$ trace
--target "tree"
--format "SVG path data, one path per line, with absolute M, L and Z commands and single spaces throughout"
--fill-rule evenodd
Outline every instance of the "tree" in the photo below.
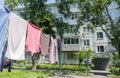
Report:
M 86 51 L 85 50 L 81 50 L 76 53 L 76 58 L 77 58 L 79 62 L 79 67 L 81 63 L 82 63 L 86 56 Z
M 41 28 L 44 33 L 51 35 L 55 34 L 55 30 L 54 32 L 53 27 L 55 27 L 55 22 L 54 24 L 55 19 L 54 15 L 48 10 L 46 4 L 44 3 L 48 0 L 22 0 L 22 4 L 24 7 L 22 11 L 20 13 L 23 17 L 24 19 L 28 20 L 40 28 Z M 36 70 L 36 62 L 38 54 L 34 54 L 32 57 L 33 70 Z
M 117 50 L 119 55 L 120 55 L 120 16 L 117 17 L 117 19 L 113 19 L 111 13 L 110 15 L 110 11 L 109 6 L 113 3 L 114 3 L 118 4 L 116 8 L 114 8 L 115 11 L 115 9 L 119 10 L 120 8 L 120 1 L 118 0 L 58 0 L 60 1 L 56 0 L 57 1 L 61 4 L 59 8 L 59 11 L 65 15 L 69 13 L 70 13 L 69 6 L 71 4 L 75 2 L 76 3 L 78 3 L 78 7 L 80 11 L 79 12 L 78 24 L 77 27 L 78 25 L 77 29 L 78 28 L 84 24 L 85 23 L 89 23 L 87 24 L 89 28 L 90 28 L 93 33 L 97 26 L 101 27 L 101 28 L 105 33 L 110 40 L 112 44 L 116 49 Z
M 54 23 L 55 19 L 53 18 L 55 18 L 53 14 L 48 10 L 46 4 L 45 6 L 45 2 L 48 0 L 23 0 L 22 3 L 22 4 L 24 7 L 22 12 L 20 13 L 23 17 L 24 18 L 27 20 L 28 20 L 43 30 L 44 33 L 49 34 L 54 34 L 53 26 L 54 28 L 55 24 Z
M 93 53 L 91 49 L 87 49 L 89 50 L 81 50 L 76 53 L 76 58 L 77 58 L 79 62 L 79 66 L 87 56 L 87 54 L 86 54 L 88 51 L 88 55 L 89 63 L 91 59 L 92 60 L 94 58 Z
M 78 8 L 80 9 L 79 16 L 78 24 L 81 25 L 82 25 L 87 22 L 88 24 L 89 22 L 88 27 L 89 27 L 94 31 L 97 26 L 101 27 L 101 28 L 105 33 L 110 40 L 112 44 L 116 49 L 118 52 L 120 57 L 120 20 L 119 15 L 115 20 L 113 19 L 111 14 L 110 13 L 109 5 L 110 7 L 111 3 L 115 3 L 118 4 L 118 7 L 114 8 L 115 9 L 120 9 L 120 1 L 118 0 L 78 0 Z
M 119 75 L 120 71 L 120 58 L 118 54 L 118 52 L 114 52 L 113 55 L 112 59 L 113 57 L 113 64 L 110 68 L 110 71 L 112 74 Z
M 12 10 L 18 6 L 21 2 L 21 0 L 5 0 L 5 5 L 7 5 L 7 7 L 11 10 Z
M 8 7 L 9 9 L 14 10 L 17 6 L 22 4 L 23 8 L 22 7 L 21 11 L 18 11 L 23 18 L 30 21 L 31 22 L 40 28 L 41 28 L 44 33 L 52 35 L 55 34 L 55 30 L 54 32 L 53 27 L 55 27 L 55 22 L 54 24 L 55 19 L 54 15 L 48 10 L 45 4 L 45 2 L 48 0 L 6 0 L 5 3 Z M 35 54 L 32 56 L 33 70 L 36 70 L 36 61 L 38 54 Z

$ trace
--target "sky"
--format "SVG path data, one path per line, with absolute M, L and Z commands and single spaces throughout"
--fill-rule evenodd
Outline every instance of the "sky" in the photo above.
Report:
M 55 3 L 55 0 L 48 0 L 47 3 Z

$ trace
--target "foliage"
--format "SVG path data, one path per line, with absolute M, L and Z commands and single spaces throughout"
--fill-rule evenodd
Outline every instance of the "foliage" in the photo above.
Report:
M 120 67 L 120 58 L 118 54 L 118 52 L 115 52 L 113 55 L 113 63 L 115 66 L 116 67 Z
M 74 2 L 74 0 L 56 0 L 56 5 L 57 3 L 59 13 L 63 14 L 65 17 L 69 15 L 71 13 L 70 10 L 70 4 Z
M 114 66 L 110 68 L 110 70 L 111 74 L 118 75 L 120 75 L 120 68 L 116 67 L 114 67 Z
M 70 11 L 70 4 L 75 3 L 79 4 L 78 5 L 78 9 L 81 11 L 79 11 L 78 24 L 76 28 L 79 28 L 79 26 L 83 26 L 86 22 L 87 24 L 87 25 L 91 30 L 93 32 L 95 31 L 96 27 L 99 27 L 97 26 L 101 27 L 101 28 L 105 33 L 110 40 L 112 44 L 117 50 L 120 56 L 120 16 L 118 15 L 114 17 L 115 16 L 112 16 L 110 8 L 111 4 L 114 4 L 115 6 L 116 7 L 112 9 L 118 12 L 119 12 L 120 8 L 120 1 L 118 0 L 58 0 L 60 1 L 56 0 L 57 1 L 59 2 L 57 3 L 61 3 L 57 6 L 59 6 L 59 11 L 66 16 L 66 14 L 69 15 Z
M 85 72 L 86 70 L 86 65 L 82 64 L 80 66 L 76 65 L 63 64 L 62 66 L 62 70 L 67 70 L 78 71 L 79 70 L 81 72 Z M 50 69 L 54 70 L 58 70 L 59 68 L 58 64 L 38 64 L 37 67 L 37 69 L 41 69 L 52 70 Z M 13 64 L 12 68 L 17 69 L 15 68 L 20 69 L 24 69 L 22 68 L 27 69 L 31 69 L 32 68 L 32 64 L 22 64 L 20 67 L 19 65 L 23 62 L 19 63 L 15 64 L 17 63 L 13 63 Z M 91 69 L 91 67 L 88 68 Z
M 16 9 L 14 8 L 18 8 L 17 7 L 21 2 L 21 0 L 5 0 L 5 5 L 11 10 Z
M 45 2 L 48 0 L 22 0 L 23 3 L 21 4 L 24 6 L 24 10 L 22 12 L 21 10 L 21 15 L 27 20 L 31 22 L 42 29 L 43 32 L 47 34 L 54 34 L 55 33 L 53 29 L 53 28 L 55 25 L 54 20 L 55 22 L 55 17 L 54 16 L 47 8 L 45 4 Z
M 7 72 L 7 69 L 4 69 L 3 73 L 0 74 L 0 77 L 3 78 L 41 78 L 52 75 L 54 74 L 51 72 L 44 72 L 46 71 L 40 72 L 36 72 L 38 71 L 34 72 L 36 71 L 24 70 L 18 70 L 12 69 L 12 71 L 11 72 Z
M 55 25 L 56 29 L 57 36 L 58 35 L 59 35 L 62 41 L 63 38 L 63 34 L 65 33 L 68 33 L 68 29 L 70 25 L 69 24 L 59 20 L 60 19 L 56 19 L 55 22 L 56 27 Z
M 76 57 L 79 61 L 79 65 L 82 63 L 86 56 L 86 51 L 85 50 L 81 50 L 76 53 Z
M 113 66 L 110 67 L 110 70 L 111 74 L 118 75 L 120 75 L 120 58 L 118 54 L 118 52 L 114 52 L 113 57 Z
M 79 66 L 81 64 L 86 57 L 86 53 L 88 52 L 88 59 L 91 60 L 95 57 L 94 56 L 93 53 L 91 49 L 87 49 L 89 50 L 81 50 L 76 53 L 76 57 L 79 61 Z
M 110 11 L 109 7 L 113 2 L 114 4 L 116 7 L 116 8 L 113 9 L 117 11 L 120 9 L 119 5 L 120 1 L 118 0 L 88 0 L 82 1 L 84 0 L 78 0 L 78 8 L 80 9 L 79 16 L 78 24 L 81 26 L 85 23 L 88 23 L 88 27 L 93 31 L 99 26 L 104 31 L 107 36 L 111 41 L 112 45 L 118 50 L 119 56 L 120 54 L 120 20 L 119 18 L 120 16 L 115 17 L 110 14 L 111 11 Z M 119 4 L 117 6 L 115 4 Z

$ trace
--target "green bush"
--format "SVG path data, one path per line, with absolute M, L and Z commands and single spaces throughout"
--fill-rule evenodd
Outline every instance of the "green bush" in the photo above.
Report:
M 120 68 L 115 67 L 111 67 L 110 70 L 111 73 L 117 75 L 117 74 L 120 75 Z
M 85 72 L 86 70 L 86 65 L 81 64 L 80 66 L 78 65 L 73 65 L 66 64 L 62 65 L 62 70 L 67 70 L 78 71 Z M 47 69 L 50 70 L 48 69 L 57 70 L 59 69 L 59 65 L 57 64 L 38 64 L 37 67 L 37 69 Z M 14 63 L 12 67 L 14 68 L 21 69 L 21 68 L 32 69 L 32 64 L 25 64 L 25 65 L 22 63 L 16 64 L 18 63 Z M 89 65 L 89 70 L 91 70 L 90 66 Z
M 86 65 L 85 64 L 81 64 L 79 67 L 79 65 L 75 65 L 63 64 L 62 66 L 62 70 L 68 70 L 73 71 L 77 71 L 85 73 L 87 68 L 86 69 Z M 26 62 L 24 61 L 16 61 L 18 62 L 14 62 L 12 68 L 19 69 L 32 69 L 32 64 L 26 64 Z M 37 67 L 37 69 L 41 69 L 50 70 L 59 70 L 59 65 L 57 64 L 38 64 Z M 91 70 L 91 66 L 89 66 L 89 72 Z
M 85 72 L 86 70 L 86 65 L 79 65 L 81 66 L 77 65 L 73 65 L 66 64 L 62 65 L 62 70 L 67 70 L 78 71 Z M 37 69 L 49 69 L 58 70 L 59 68 L 60 67 L 56 64 L 39 64 L 38 66 L 37 64 Z M 90 70 L 91 70 L 90 66 L 89 69 Z M 27 68 L 28 68 L 28 67 L 27 66 Z
M 112 59 L 113 57 L 113 66 L 110 67 L 110 70 L 111 74 L 118 75 L 120 75 L 120 57 L 118 53 L 119 52 L 114 52 Z

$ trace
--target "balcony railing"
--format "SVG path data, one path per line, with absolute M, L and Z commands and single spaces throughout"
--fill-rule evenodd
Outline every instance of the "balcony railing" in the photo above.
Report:
M 62 46 L 62 50 L 65 51 L 79 51 L 80 49 L 80 44 L 65 44 L 63 45 Z
M 97 58 L 110 58 L 111 57 L 111 53 L 109 52 L 103 52 L 99 53 L 95 53 L 94 56 Z

